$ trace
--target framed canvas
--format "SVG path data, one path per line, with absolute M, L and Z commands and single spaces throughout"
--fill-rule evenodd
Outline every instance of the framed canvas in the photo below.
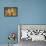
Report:
M 18 8 L 16 7 L 4 7 L 4 16 L 12 17 L 17 16 L 18 16 Z

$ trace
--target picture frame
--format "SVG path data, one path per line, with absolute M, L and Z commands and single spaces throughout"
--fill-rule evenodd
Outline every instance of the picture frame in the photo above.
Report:
M 9 17 L 14 17 L 18 16 L 18 8 L 16 7 L 4 7 L 4 16 Z

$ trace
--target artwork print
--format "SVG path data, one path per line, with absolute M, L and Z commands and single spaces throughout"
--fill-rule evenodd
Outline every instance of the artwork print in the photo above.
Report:
M 17 8 L 18 7 L 5 7 L 4 10 L 4 16 L 17 16 L 18 15 Z

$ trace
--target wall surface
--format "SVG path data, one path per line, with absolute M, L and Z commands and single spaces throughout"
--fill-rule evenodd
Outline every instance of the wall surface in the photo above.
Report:
M 8 43 L 8 39 L 7 39 L 9 32 L 16 32 L 17 33 L 18 32 L 17 27 L 18 24 L 46 24 L 46 0 L 0 0 L 0 44 L 7 44 Z M 18 7 L 18 16 L 16 17 L 5 17 L 4 14 L 4 7 Z M 17 38 L 16 41 L 17 43 Z

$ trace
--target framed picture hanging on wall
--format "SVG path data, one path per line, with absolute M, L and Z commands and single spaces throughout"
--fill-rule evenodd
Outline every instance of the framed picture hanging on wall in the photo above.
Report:
M 16 7 L 4 7 L 4 16 L 13 17 L 11 16 L 15 17 L 13 16 L 18 16 L 18 8 Z

